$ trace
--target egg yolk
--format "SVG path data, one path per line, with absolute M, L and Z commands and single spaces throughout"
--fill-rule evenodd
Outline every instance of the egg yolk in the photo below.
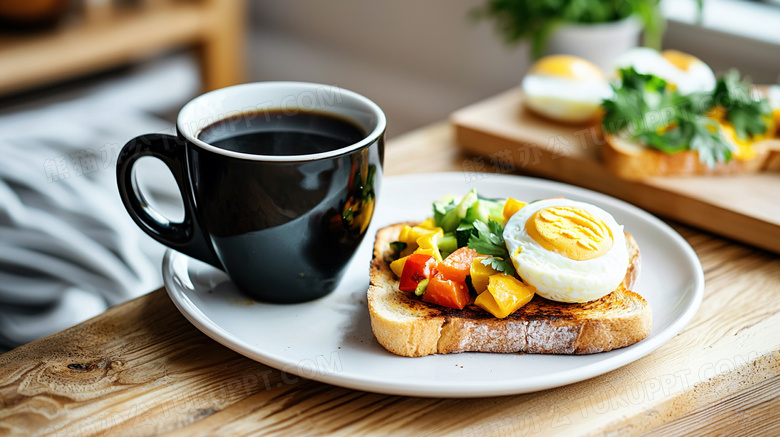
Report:
M 581 208 L 562 206 L 542 209 L 534 213 L 526 222 L 526 230 L 529 236 L 546 249 L 557 252 L 570 259 L 580 261 L 588 260 L 600 257 L 609 251 L 613 244 L 613 237 L 611 231 L 603 222 Z
M 673 65 L 679 69 L 683 71 L 688 71 L 692 65 L 700 61 L 698 58 L 676 50 L 666 50 L 662 52 L 662 56 Z
M 733 156 L 738 159 L 743 160 L 749 160 L 754 158 L 756 154 L 755 150 L 752 146 L 754 141 L 750 139 L 741 139 L 737 136 L 736 132 L 732 124 L 721 120 L 719 123 L 724 136 L 736 146 L 736 150 L 733 151 Z
M 586 82 L 587 81 L 605 81 L 604 76 L 601 70 L 595 65 L 584 59 L 569 55 L 552 55 L 541 59 L 531 66 L 528 74 L 535 75 L 551 76 Z
M 733 156 L 740 160 L 750 160 L 756 157 L 756 151 L 752 144 L 763 140 L 773 138 L 776 127 L 775 120 L 771 117 L 765 117 L 764 120 L 767 126 L 766 132 L 763 134 L 755 135 L 746 139 L 742 139 L 738 137 L 732 123 L 726 119 L 727 113 L 724 107 L 717 105 L 705 114 L 718 123 L 726 139 L 736 146 L 736 150 L 733 151 Z

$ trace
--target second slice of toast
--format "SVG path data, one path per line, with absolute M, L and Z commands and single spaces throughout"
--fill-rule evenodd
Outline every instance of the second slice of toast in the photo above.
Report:
M 766 140 L 753 144 L 755 156 L 748 160 L 733 159 L 727 163 L 720 162 L 711 167 L 700 161 L 698 152 L 688 150 L 672 154 L 662 152 L 604 132 L 605 142 L 602 151 L 605 164 L 610 171 L 623 179 L 634 180 L 658 176 L 665 177 L 684 176 L 731 175 L 780 170 L 780 140 L 774 139 Z
M 652 321 L 650 306 L 644 298 L 630 290 L 639 275 L 640 259 L 638 244 L 629 233 L 625 236 L 630 260 L 624 281 L 615 291 L 600 299 L 586 303 L 559 303 L 536 296 L 526 305 L 504 319 L 499 319 L 472 304 L 459 311 L 423 302 L 413 294 L 398 290 L 398 281 L 389 266 L 393 255 L 389 243 L 396 240 L 404 223 L 384 227 L 377 234 L 370 271 L 370 285 L 367 296 L 372 328 L 377 340 L 389 351 L 399 355 L 411 357 L 472 351 L 505 353 L 518 352 L 549 354 L 588 354 L 606 351 L 630 345 L 644 339 L 650 332 Z

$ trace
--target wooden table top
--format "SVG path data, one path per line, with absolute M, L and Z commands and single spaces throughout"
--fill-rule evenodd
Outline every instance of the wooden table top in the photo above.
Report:
M 265 435 L 372 434 L 488 436 L 608 435 L 779 435 L 780 427 L 780 257 L 706 233 L 672 224 L 695 249 L 704 267 L 706 286 L 703 304 L 694 319 L 679 335 L 646 357 L 607 374 L 568 386 L 525 395 L 472 399 L 443 399 L 388 396 L 340 388 L 288 375 L 238 355 L 201 334 L 178 312 L 162 289 L 116 307 L 77 326 L 0 355 L 0 435 L 45 435 L 68 436 L 117 435 L 143 436 L 167 433 L 189 437 L 216 435 Z M 386 174 L 462 170 L 469 157 L 455 149 L 451 128 L 444 122 L 389 141 L 386 152 Z

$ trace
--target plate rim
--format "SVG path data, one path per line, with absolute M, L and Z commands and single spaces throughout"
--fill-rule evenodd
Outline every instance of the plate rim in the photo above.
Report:
M 316 381 L 347 388 L 390 395 L 457 398 L 499 396 L 528 393 L 571 384 L 595 377 L 617 369 L 648 355 L 676 336 L 694 317 L 702 302 L 705 282 L 701 262 L 690 244 L 672 227 L 648 212 L 620 199 L 588 189 L 555 181 L 518 175 L 491 175 L 488 179 L 525 184 L 540 184 L 547 188 L 560 188 L 590 197 L 601 202 L 615 204 L 632 215 L 636 215 L 671 238 L 693 268 L 693 289 L 689 291 L 691 298 L 680 315 L 668 326 L 660 332 L 633 345 L 614 351 L 620 352 L 613 357 L 573 369 L 566 370 L 536 378 L 530 384 L 527 378 L 518 378 L 513 385 L 510 381 L 504 381 L 498 386 L 485 386 L 484 382 L 461 381 L 456 385 L 444 385 L 440 382 L 434 383 L 409 385 L 383 381 L 379 378 L 341 372 L 327 373 L 317 372 L 313 375 L 297 375 Z M 162 264 L 164 287 L 174 304 L 190 323 L 213 340 L 246 357 L 287 373 L 296 374 L 294 370 L 286 370 L 292 363 L 275 354 L 264 354 L 220 326 L 199 309 L 175 283 L 171 275 L 171 264 L 178 258 L 191 258 L 167 247 Z M 461 172 L 437 172 L 433 173 L 419 173 L 384 177 L 383 184 L 394 181 L 401 183 L 407 180 L 437 178 L 442 183 L 450 183 L 448 178 L 464 176 Z M 484 179 L 472 183 L 472 185 L 480 184 Z

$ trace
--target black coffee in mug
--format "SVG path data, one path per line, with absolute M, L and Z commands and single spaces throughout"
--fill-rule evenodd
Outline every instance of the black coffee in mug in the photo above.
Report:
M 244 293 L 261 301 L 282 303 L 303 302 L 324 296 L 335 289 L 363 238 L 373 215 L 381 185 L 386 121 L 380 108 L 362 95 L 333 86 L 294 82 L 265 82 L 234 86 L 205 94 L 186 104 L 177 117 L 177 135 L 150 134 L 137 137 L 125 145 L 117 160 L 117 179 L 120 195 L 129 214 L 142 230 L 166 246 L 223 270 Z M 148 204 L 134 179 L 133 165 L 143 156 L 157 157 L 168 166 L 177 182 L 185 205 L 185 217 L 182 223 L 170 222 Z
M 261 155 L 306 155 L 332 151 L 356 143 L 365 137 L 366 133 L 351 120 L 324 112 L 314 111 L 306 111 L 300 107 L 291 109 L 243 113 L 216 122 L 201 130 L 198 138 L 216 147 L 238 152 Z

